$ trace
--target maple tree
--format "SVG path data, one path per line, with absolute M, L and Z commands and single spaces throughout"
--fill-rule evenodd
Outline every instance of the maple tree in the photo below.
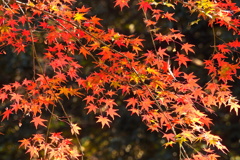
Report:
M 116 117 L 121 117 L 119 110 L 120 106 L 117 101 L 117 96 L 124 96 L 125 107 L 133 115 L 139 116 L 151 132 L 157 132 L 166 140 L 165 147 L 179 146 L 179 159 L 215 159 L 219 157 L 217 150 L 227 155 L 228 150 L 221 141 L 220 137 L 211 133 L 211 127 L 213 123 L 209 115 L 215 113 L 215 108 L 227 107 L 238 115 L 239 101 L 233 94 L 231 88 L 231 83 L 240 78 L 237 73 L 240 67 L 239 51 L 240 43 L 237 37 L 240 33 L 239 7 L 230 0 L 189 0 L 185 1 L 177 0 L 170 1 L 140 0 L 136 3 L 138 12 L 143 14 L 142 20 L 145 24 L 153 47 L 150 49 L 145 46 L 145 38 L 135 35 L 128 35 L 120 33 L 111 28 L 104 30 L 97 15 L 90 15 L 91 9 L 83 5 L 78 8 L 74 8 L 75 0 L 50 0 L 21 2 L 23 1 L 6 1 L 2 0 L 0 6 L 0 33 L 1 47 L 10 47 L 16 55 L 29 53 L 32 58 L 33 77 L 3 85 L 0 90 L 0 97 L 2 105 L 2 122 L 10 120 L 13 115 L 19 116 L 21 120 L 27 116 L 32 119 L 28 122 L 37 129 L 44 126 L 47 130 L 46 135 L 36 133 L 30 138 L 19 140 L 20 146 L 30 154 L 30 158 L 63 160 L 68 159 L 84 159 L 84 153 L 78 136 L 83 128 L 71 119 L 66 108 L 62 102 L 71 97 L 75 97 L 85 102 L 86 113 L 95 115 L 96 123 L 100 123 L 102 128 L 109 127 Z M 213 52 L 209 59 L 204 60 L 204 68 L 208 71 L 209 81 L 203 86 L 198 84 L 199 78 L 193 73 L 184 72 L 193 56 L 198 54 L 195 50 L 196 45 L 186 41 L 184 33 L 177 28 L 168 27 L 167 32 L 162 30 L 161 21 L 166 20 L 172 23 L 178 23 L 178 19 L 174 18 L 174 12 L 177 5 L 188 10 L 189 14 L 197 14 L 196 19 L 189 24 L 194 26 L 200 21 L 206 21 L 213 32 L 214 43 L 209 47 Z M 65 123 L 76 140 L 79 150 L 75 150 L 71 139 L 65 138 L 61 132 L 54 131 L 51 127 L 52 119 Z M 227 29 L 233 38 L 227 42 L 216 43 L 217 36 L 214 29 L 216 25 Z M 116 0 L 112 5 L 118 10 L 131 9 L 130 0 Z M 88 60 L 94 68 L 90 71 L 84 73 L 85 68 L 79 61 L 78 57 Z M 40 53 L 36 47 L 38 43 L 44 44 Z M 63 115 L 55 114 L 55 108 L 62 110 Z M 0 53 L 3 57 L 9 51 L 3 49 Z M 191 154 L 187 154 L 187 148 L 193 150 Z M 196 149 L 195 144 L 204 144 Z

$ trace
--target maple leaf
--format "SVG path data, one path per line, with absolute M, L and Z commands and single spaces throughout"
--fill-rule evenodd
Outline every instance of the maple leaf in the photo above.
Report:
M 17 82 L 12 83 L 12 88 L 13 86 L 16 90 L 17 89 L 21 86 L 19 82 L 15 81 Z
M 87 97 L 82 100 L 86 100 L 86 104 L 88 104 L 90 102 L 94 102 L 94 98 L 95 100 L 96 98 L 90 95 L 87 96 Z
M 112 121 L 107 118 L 109 117 L 104 117 L 101 115 L 96 117 L 98 119 L 97 122 L 102 124 L 102 129 L 106 124 L 110 129 L 110 127 L 109 123 Z
M 115 2 L 115 6 L 113 7 L 120 6 L 122 12 L 123 7 L 125 7 L 125 6 L 129 8 L 128 2 L 130 1 L 128 0 L 116 0 Z
M 216 59 L 220 65 L 222 59 L 228 58 L 223 54 L 221 53 L 218 53 L 214 54 L 214 55 L 212 59 Z
M 159 128 L 160 128 L 159 124 L 155 123 L 153 124 L 148 125 L 148 130 L 151 130 L 152 133 L 154 131 L 159 132 Z
M 172 133 L 168 133 L 170 134 L 164 134 L 163 137 L 167 139 L 168 143 L 169 141 L 170 140 L 175 141 L 175 137 L 174 139 L 175 135 Z
M 231 102 L 230 105 L 230 110 L 231 112 L 233 108 L 234 109 L 236 113 L 236 115 L 238 115 L 238 111 L 240 107 L 240 105 L 235 102 Z M 232 99 L 231 101 L 233 101 Z
M 87 49 L 86 47 L 81 47 L 79 51 L 79 53 L 83 54 L 86 59 L 87 59 L 87 55 L 90 55 L 90 53 Z
M 2 104 L 5 100 L 6 99 L 8 98 L 8 93 L 7 95 L 4 91 L 3 93 L 0 93 L 0 99 L 2 100 Z
M 87 114 L 89 114 L 92 110 L 96 115 L 96 112 L 98 108 L 97 106 L 91 103 L 86 107 L 84 108 L 89 110 L 88 111 Z
M 7 108 L 5 112 L 4 110 L 3 114 L 2 112 L 3 116 L 1 122 L 2 122 L 6 117 L 8 121 L 9 118 L 9 115 L 12 114 L 12 110 Z
M 128 109 L 128 111 L 131 111 L 131 115 L 136 114 L 139 116 L 140 114 L 140 110 L 135 108 L 130 108 L 132 109 Z
M 76 0 L 62 0 L 66 3 L 72 4 L 72 2 L 76 2 Z
M 26 20 L 27 22 L 27 17 L 25 15 L 20 17 L 19 16 L 18 21 L 21 22 L 23 24 L 25 24 Z
M 81 130 L 81 128 L 76 125 L 78 124 L 75 124 L 71 123 L 71 131 L 72 135 L 75 134 L 79 134 L 79 130 Z
M 133 97 L 130 98 L 124 101 L 127 101 L 128 103 L 126 107 L 130 106 L 131 104 L 134 108 L 135 106 L 138 102 L 138 99 L 137 99 Z
M 172 17 L 174 14 L 175 13 L 170 13 L 166 12 L 164 15 L 165 17 L 166 18 L 171 21 L 172 19 L 172 21 L 176 21 L 177 23 L 177 20 Z
M 107 104 L 105 105 L 113 108 L 113 105 L 117 105 L 116 106 L 118 105 L 114 102 L 114 99 L 106 99 L 103 101 Z
M 87 20 L 88 19 L 83 16 L 86 14 L 82 13 L 76 13 L 74 16 L 74 20 L 80 22 L 83 20 Z
M 228 43 L 229 46 L 236 49 L 239 47 L 240 47 L 240 43 L 237 38 L 235 41 L 231 42 Z
M 51 143 L 58 143 L 59 140 L 64 138 L 61 136 L 62 132 L 59 132 L 55 133 L 51 133 L 51 136 L 48 138 L 51 139 Z
M 77 70 L 72 67 L 70 67 L 67 73 L 67 74 L 71 79 L 72 80 L 78 78 L 77 71 Z
M 30 158 L 35 157 L 33 156 L 39 157 L 38 148 L 34 146 L 28 146 L 28 151 L 27 149 L 26 153 L 30 152 Z
M 103 20 L 95 16 L 93 16 L 92 18 L 91 16 L 90 22 L 91 22 L 96 25 L 103 26 L 98 22 L 101 20 Z
M 39 115 L 38 117 L 34 117 L 32 121 L 31 122 L 32 124 L 33 122 L 37 130 L 38 125 L 40 125 L 46 127 L 47 127 L 43 122 L 48 120 L 42 119 L 41 119 Z
M 213 96 L 213 94 L 214 94 L 217 89 L 218 91 L 219 85 L 215 83 L 208 83 L 206 89 L 210 90 Z
M 196 46 L 188 43 L 185 43 L 183 44 L 181 49 L 184 50 L 185 50 L 185 51 L 187 55 L 189 51 L 195 53 L 193 49 L 190 47 Z
M 166 51 L 166 47 L 165 49 L 162 49 L 160 46 L 157 52 L 158 56 L 159 55 L 162 59 L 164 55 L 166 56 L 170 56 L 164 51 Z
M 157 22 L 149 20 L 145 20 L 144 22 L 146 23 L 146 26 L 155 25 Z
M 64 85 L 64 87 L 60 87 L 59 90 L 59 94 L 63 94 L 69 99 L 68 93 L 69 95 L 70 93 L 70 89 L 65 87 Z
M 86 8 L 84 5 L 80 8 L 77 8 L 77 12 L 81 12 L 84 13 L 89 12 L 90 8 Z
M 30 144 L 30 140 L 28 139 L 23 138 L 25 139 L 17 141 L 22 143 L 20 144 L 19 148 L 23 146 L 24 146 L 25 150 Z
M 114 91 L 110 90 L 105 94 L 108 95 L 111 97 L 114 95 L 116 95 L 116 93 Z
M 168 146 L 169 146 L 173 147 L 173 143 L 174 145 L 175 143 L 176 142 L 170 141 L 164 144 L 165 148 Z
M 209 130 L 210 128 L 210 124 L 213 124 L 210 118 L 206 117 L 202 117 L 204 118 L 200 118 L 200 121 L 208 127 Z
M 120 115 L 115 111 L 118 111 L 118 109 L 113 109 L 111 106 L 109 109 L 108 108 L 106 112 L 108 117 L 110 115 L 114 121 L 114 116 L 116 116 L 120 117 Z
M 148 98 L 147 98 L 142 101 L 141 102 L 141 106 L 142 106 L 141 110 L 143 110 L 143 109 L 147 111 L 150 109 L 148 108 L 152 108 L 153 101 L 152 101 Z
M 6 90 L 4 91 L 8 91 L 12 92 L 12 86 L 10 85 L 3 85 L 3 88 L 2 89 Z
M 143 9 L 144 12 L 146 13 L 148 9 L 152 10 L 152 8 L 150 4 L 149 3 L 149 2 L 142 0 L 142 1 L 138 3 L 140 5 L 138 10 Z
M 181 54 L 180 55 L 178 51 L 177 56 L 178 58 L 174 61 L 178 61 L 179 66 L 181 66 L 181 64 L 184 64 L 187 68 L 187 61 L 192 61 L 185 56 L 186 55 Z

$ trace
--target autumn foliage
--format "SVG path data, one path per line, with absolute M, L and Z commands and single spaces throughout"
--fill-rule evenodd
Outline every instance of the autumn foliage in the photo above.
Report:
M 0 92 L 0 100 L 3 106 L 1 117 L 1 121 L 10 121 L 12 116 L 20 114 L 22 119 L 28 116 L 32 117 L 30 123 L 37 129 L 44 127 L 51 132 L 45 135 L 37 133 L 20 141 L 20 147 L 25 149 L 30 158 L 63 160 L 68 159 L 84 159 L 84 153 L 81 149 L 81 143 L 73 144 L 70 139 L 63 137 L 62 133 L 51 130 L 51 119 L 55 118 L 69 126 L 69 130 L 76 139 L 81 132 L 81 124 L 74 123 L 69 117 L 67 111 L 62 102 L 64 98 L 76 97 L 84 101 L 87 114 L 93 114 L 96 118 L 96 123 L 100 123 L 102 127 L 111 127 L 112 120 L 122 116 L 118 113 L 119 107 L 125 107 L 132 115 L 140 116 L 142 120 L 148 127 L 148 131 L 157 132 L 166 140 L 165 147 L 180 147 L 179 159 L 210 160 L 219 158 L 215 150 L 219 150 L 226 154 L 228 150 L 221 142 L 221 138 L 211 133 L 212 120 L 208 116 L 214 113 L 216 108 L 225 107 L 237 114 L 240 107 L 238 99 L 232 95 L 230 82 L 240 78 L 237 74 L 240 67 L 240 61 L 237 50 L 240 46 L 238 39 L 234 38 L 228 42 L 223 42 L 219 44 L 214 43 L 208 48 L 213 51 L 210 59 L 204 60 L 204 67 L 208 72 L 209 80 L 203 87 L 198 84 L 198 77 L 192 73 L 185 73 L 182 69 L 187 68 L 192 56 L 196 53 L 194 49 L 196 44 L 184 40 L 185 35 L 175 28 L 169 28 L 167 32 L 162 32 L 160 20 L 166 20 L 172 23 L 179 23 L 174 17 L 174 13 L 169 10 L 160 10 L 163 6 L 172 10 L 178 5 L 188 10 L 189 14 L 197 14 L 198 18 L 189 25 L 196 25 L 200 21 L 207 21 L 210 28 L 217 26 L 225 27 L 231 34 L 236 36 L 240 34 L 239 7 L 230 0 L 174 0 L 170 1 L 140 0 L 136 3 L 138 10 L 143 15 L 142 19 L 152 40 L 153 49 L 146 49 L 144 45 L 145 39 L 135 35 L 126 35 L 116 32 L 112 27 L 105 31 L 102 27 L 100 17 L 87 15 L 92 10 L 83 5 L 79 8 L 74 8 L 75 0 L 57 0 L 29 1 L 25 3 L 20 1 L 3 1 L 0 6 L 0 47 L 11 47 L 15 54 L 29 54 L 33 59 L 33 78 L 2 85 Z M 90 61 L 95 69 L 86 75 L 82 72 L 86 69 L 79 63 L 79 56 Z M 130 0 L 117 0 L 112 4 L 116 10 L 132 9 L 129 4 Z M 117 105 L 116 99 L 119 95 L 124 96 L 124 106 Z M 44 48 L 39 52 L 36 47 L 36 43 L 44 43 Z M 64 115 L 58 115 L 53 112 L 56 107 L 60 108 Z M 197 143 L 203 144 L 200 150 L 195 149 L 193 145 Z M 186 148 L 193 149 L 193 154 L 187 155 Z M 3 49 L 1 51 L 2 57 L 9 53 Z M 79 145 L 79 150 L 72 149 L 73 145 Z M 47 112 L 51 114 L 50 118 L 43 114 Z M 170 48 L 165 47 L 160 44 L 167 44 Z M 218 36 L 213 35 L 213 39 Z

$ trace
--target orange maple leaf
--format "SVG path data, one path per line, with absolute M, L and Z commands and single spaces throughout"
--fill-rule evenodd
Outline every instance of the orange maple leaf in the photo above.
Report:
M 20 100 L 22 100 L 21 96 L 22 98 L 22 95 L 15 93 L 11 93 L 13 94 L 9 94 L 12 96 L 10 100 L 12 100 L 10 101 L 15 100 L 18 104 Z
M 141 102 L 141 106 L 142 106 L 141 110 L 146 110 L 147 111 L 151 108 L 152 108 L 153 101 L 148 98 L 147 98 L 142 101 Z
M 168 133 L 170 134 L 164 134 L 163 137 L 165 137 L 169 143 L 170 140 L 175 141 L 175 137 L 174 139 L 175 135 L 172 133 Z
M 129 98 L 128 100 L 124 100 L 128 102 L 127 106 L 126 107 L 130 106 L 131 104 L 134 108 L 138 102 L 138 99 L 137 99 L 133 97 Z
M 118 109 L 113 109 L 113 107 L 111 107 L 106 111 L 107 115 L 110 115 L 113 119 L 114 121 L 114 116 L 116 116 L 120 117 L 120 115 L 115 111 L 118 111 Z
M 17 141 L 22 143 L 20 144 L 19 148 L 23 146 L 24 146 L 25 150 L 27 147 L 28 145 L 29 147 L 30 143 L 29 139 L 25 139 L 25 138 L 22 140 Z
M 96 121 L 102 124 L 102 129 L 106 124 L 110 129 L 110 127 L 109 123 L 112 121 L 107 118 L 109 117 L 104 117 L 102 115 L 95 117 L 99 120 Z
M 48 120 L 42 119 L 41 119 L 39 115 L 38 117 L 34 117 L 32 121 L 31 122 L 32 124 L 33 122 L 37 130 L 38 125 L 40 125 L 46 127 L 47 127 L 43 122 Z
M 183 44 L 181 49 L 184 50 L 185 50 L 185 51 L 187 55 L 189 51 L 195 53 L 193 49 L 190 47 L 192 47 L 196 46 L 188 43 L 185 43 Z
M 28 149 L 26 153 L 30 152 L 30 158 L 32 159 L 34 156 L 39 157 L 39 152 L 38 154 L 39 149 L 37 147 L 33 146 L 28 146 Z
M 114 102 L 114 99 L 105 99 L 104 101 L 106 104 L 106 106 L 113 107 L 113 105 L 117 105 L 116 106 L 118 105 Z

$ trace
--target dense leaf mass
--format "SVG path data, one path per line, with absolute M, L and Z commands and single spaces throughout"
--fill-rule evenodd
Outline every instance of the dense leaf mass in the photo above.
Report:
M 240 67 L 239 51 L 240 43 L 235 36 L 240 35 L 239 7 L 230 0 L 189 0 L 185 1 L 177 0 L 170 1 L 140 0 L 134 4 L 135 8 L 130 5 L 131 0 L 116 0 L 112 5 L 117 9 L 123 10 L 128 9 L 135 9 L 142 13 L 142 19 L 151 38 L 152 48 L 145 47 L 145 37 L 141 36 L 121 34 L 112 28 L 104 29 L 101 23 L 102 19 L 90 14 L 91 9 L 83 5 L 78 8 L 74 8 L 75 0 L 58 0 L 30 1 L 25 2 L 17 1 L 4 1 L 0 2 L 0 46 L 12 48 L 13 52 L 18 55 L 28 53 L 32 58 L 33 77 L 3 85 L 0 90 L 0 96 L 1 102 L 4 107 L 2 111 L 2 121 L 10 120 L 13 115 L 23 118 L 30 117 L 30 125 L 34 125 L 36 129 L 43 127 L 48 129 L 47 135 L 34 134 L 31 138 L 20 140 L 20 147 L 26 148 L 26 153 L 30 153 L 30 159 L 56 159 L 60 160 L 73 159 L 84 159 L 84 152 L 78 139 L 81 124 L 75 123 L 67 113 L 68 108 L 63 105 L 63 101 L 75 97 L 85 102 L 86 114 L 94 114 L 97 123 L 101 124 L 102 128 L 110 127 L 116 117 L 120 117 L 119 108 L 124 107 L 134 115 L 138 115 L 146 125 L 151 132 L 158 132 L 166 142 L 164 146 L 179 147 L 179 159 L 215 159 L 219 157 L 217 150 L 227 154 L 228 150 L 222 143 L 220 137 L 211 133 L 211 127 L 213 123 L 209 115 L 215 113 L 215 107 L 227 107 L 237 113 L 240 107 L 238 98 L 233 96 L 231 89 L 231 83 L 240 78 L 237 73 Z M 180 5 L 190 14 L 196 14 L 197 18 L 190 25 L 196 25 L 200 21 L 206 21 L 213 30 L 214 43 L 209 47 L 213 52 L 209 59 L 205 59 L 203 63 L 204 68 L 208 71 L 209 81 L 203 86 L 198 84 L 199 78 L 193 73 L 185 72 L 194 56 L 198 54 L 195 50 L 196 44 L 186 40 L 185 35 L 175 28 L 169 27 L 166 32 L 159 22 L 167 21 L 173 24 L 179 21 L 174 15 L 175 7 Z M 50 127 L 52 118 L 69 126 L 69 130 L 75 137 L 79 150 L 72 147 L 72 140 L 63 137 L 63 133 L 52 131 Z M 215 25 L 226 28 L 233 38 L 227 42 L 216 43 L 217 35 L 214 30 Z M 93 69 L 88 72 L 84 64 L 79 62 L 79 57 L 88 61 Z M 125 97 L 126 106 L 119 105 L 116 99 L 121 96 Z M 35 45 L 40 43 L 44 44 L 40 53 Z M 62 110 L 63 116 L 55 113 L 55 108 Z M 8 50 L 1 50 L 1 56 L 8 54 Z M 187 153 L 185 148 L 193 149 L 192 155 Z M 194 144 L 201 144 L 198 150 L 194 148 Z

